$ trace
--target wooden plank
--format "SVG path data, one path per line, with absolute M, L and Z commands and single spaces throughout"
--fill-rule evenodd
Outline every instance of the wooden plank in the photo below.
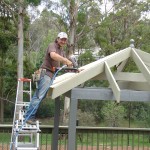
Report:
M 121 51 L 119 51 L 111 55 L 107 58 L 105 56 L 108 66 L 110 67 L 114 66 L 128 59 L 131 55 L 130 51 L 131 53 L 131 48 L 130 47 Z
M 113 76 L 113 75 L 106 61 L 105 63 L 105 73 L 107 77 L 107 81 L 108 80 L 110 85 L 115 97 L 117 102 L 119 103 L 120 101 L 120 89 L 114 77 Z
M 147 82 L 147 81 L 143 75 L 142 73 L 136 73 L 122 72 L 114 72 L 113 75 L 116 81 L 117 80 L 123 81 L 138 82 Z M 91 79 L 94 80 L 107 80 L 107 78 L 105 74 L 103 73 L 101 73 L 101 74 Z
M 125 66 L 128 61 L 128 59 L 126 59 L 126 60 L 122 62 L 122 63 L 117 66 L 117 71 L 119 72 L 123 71 L 123 70 Z
M 136 51 L 142 60 L 148 68 L 150 71 L 150 54 L 141 50 L 137 49 L 136 50 Z
M 129 84 L 129 89 L 132 89 L 140 91 L 150 91 L 150 86 L 147 82 L 145 83 L 135 82 L 137 83 L 131 82 Z
M 65 80 L 66 79 L 71 78 L 76 74 L 71 72 L 70 73 L 66 73 L 62 76 L 61 74 L 61 76 L 57 76 L 54 81 L 53 84 L 56 84 L 61 82 Z
M 122 50 L 111 55 L 96 61 L 84 66 L 79 68 L 84 70 L 79 73 L 75 73 L 70 79 L 69 77 L 65 79 L 64 80 L 64 75 L 60 76 L 60 79 L 63 78 L 63 81 L 61 82 L 57 82 L 56 80 L 56 84 L 54 84 L 50 87 L 49 94 L 51 97 L 53 99 L 68 91 L 77 86 L 81 84 L 100 74 L 104 71 L 104 62 L 107 61 L 108 61 L 110 66 L 117 64 L 125 60 L 130 57 L 131 48 L 127 48 L 123 50 Z
M 123 81 L 117 81 L 118 85 L 119 85 L 120 89 L 129 89 L 137 91 L 150 91 L 150 85 L 146 82 L 137 82 Z
M 144 63 L 146 63 L 150 64 L 150 54 L 141 50 L 137 49 L 135 49 L 135 50 L 140 57 Z
M 115 79 L 118 80 L 124 81 L 137 82 L 147 82 L 143 74 L 141 73 L 136 73 L 122 72 L 118 72 L 113 74 Z
M 134 49 L 132 49 L 132 51 L 131 55 L 134 61 L 141 72 L 142 72 L 146 79 L 149 84 L 150 84 L 150 71 L 144 63 L 140 57 Z

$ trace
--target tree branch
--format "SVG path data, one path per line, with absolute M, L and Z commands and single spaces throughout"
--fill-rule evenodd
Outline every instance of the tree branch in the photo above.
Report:
M 1 0 L 1 2 L 6 6 L 7 12 L 8 10 L 11 14 L 15 24 L 17 25 L 18 24 L 14 14 L 16 13 L 17 14 L 15 11 L 13 11 L 9 4 L 5 3 L 4 0 Z
M 0 97 L 1 100 L 9 102 L 13 104 L 15 104 L 15 103 L 7 99 Z

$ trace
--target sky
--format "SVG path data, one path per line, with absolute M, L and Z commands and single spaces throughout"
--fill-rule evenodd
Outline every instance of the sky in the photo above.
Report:
M 40 13 L 42 12 L 45 7 L 44 3 L 40 3 L 42 4 L 36 7 L 33 7 L 29 6 L 27 10 L 29 13 L 30 19 L 31 17 L 31 22 L 35 20 L 36 18 L 40 17 Z M 109 2 L 107 2 L 107 10 L 110 10 L 112 6 L 113 5 Z M 105 9 L 105 5 L 103 3 L 101 6 L 101 9 L 104 13 Z M 53 2 L 57 2 L 60 0 L 53 0 Z M 103 0 L 105 2 L 108 0 Z
M 42 12 L 45 7 L 44 3 L 42 3 L 42 4 L 34 8 L 35 7 L 28 7 L 28 11 L 31 18 L 31 21 L 33 21 L 37 18 L 40 17 L 40 13 Z M 105 10 L 105 2 L 106 4 L 106 8 L 108 12 L 110 10 L 111 13 L 112 3 L 107 0 L 103 0 L 103 4 L 101 5 L 101 9 L 103 13 Z M 143 13 L 143 16 L 149 19 L 150 19 L 150 12 L 146 13 Z M 54 2 L 58 2 L 60 0 L 53 0 Z

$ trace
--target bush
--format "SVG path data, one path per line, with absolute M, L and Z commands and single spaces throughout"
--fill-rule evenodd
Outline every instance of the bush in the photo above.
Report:
M 93 115 L 88 112 L 82 112 L 79 108 L 77 116 L 79 122 L 79 126 L 96 126 L 95 118 L 94 115 Z
M 37 112 L 37 116 L 38 118 L 42 118 L 53 117 L 54 115 L 55 104 L 54 100 L 48 99 L 44 99 L 40 105 L 40 106 Z

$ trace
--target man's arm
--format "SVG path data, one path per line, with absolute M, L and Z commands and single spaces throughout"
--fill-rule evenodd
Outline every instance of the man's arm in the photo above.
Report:
M 66 58 L 61 56 L 58 54 L 54 52 L 51 52 L 50 55 L 50 57 L 56 61 L 59 61 L 63 63 L 63 64 L 69 66 L 67 67 L 72 67 L 73 65 L 71 61 Z

